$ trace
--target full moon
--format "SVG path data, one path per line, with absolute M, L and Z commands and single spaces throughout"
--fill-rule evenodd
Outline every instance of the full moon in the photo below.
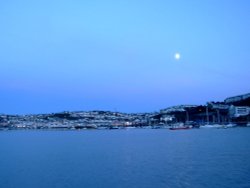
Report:
M 175 53 L 175 59 L 178 60 L 180 59 L 180 54 L 179 53 Z

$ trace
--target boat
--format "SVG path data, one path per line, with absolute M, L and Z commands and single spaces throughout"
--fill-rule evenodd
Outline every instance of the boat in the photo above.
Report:
M 191 129 L 191 128 L 187 126 L 188 127 L 174 127 L 168 128 L 171 130 L 182 130 Z
M 230 123 L 225 125 L 224 124 L 224 128 L 232 128 L 237 127 L 237 124 Z
M 216 129 L 220 128 L 224 128 L 226 126 L 219 124 L 208 124 L 206 125 L 200 126 L 200 128 L 218 128 Z
M 135 129 L 137 127 L 132 126 L 128 126 L 126 127 L 124 128 L 129 130 L 130 129 Z
M 119 129 L 119 127 L 117 126 L 110 126 L 109 129 Z
M 184 123 L 177 123 L 175 124 L 174 124 L 168 129 L 173 130 L 183 130 L 190 129 L 193 127 L 189 125 L 185 125 Z

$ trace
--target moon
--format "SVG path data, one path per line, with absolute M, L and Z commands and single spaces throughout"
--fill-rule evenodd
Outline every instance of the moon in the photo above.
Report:
M 175 53 L 175 59 L 178 60 L 179 60 L 181 56 L 180 57 L 180 53 Z

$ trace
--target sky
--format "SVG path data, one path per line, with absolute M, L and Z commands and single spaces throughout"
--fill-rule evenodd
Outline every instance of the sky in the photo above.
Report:
M 187 1 L 179 0 L 82 0 L 9 0 L 0 2 L 0 113 L 13 114 L 47 113 L 65 111 L 92 110 L 107 110 L 125 112 L 153 112 L 170 106 L 184 104 L 205 104 L 209 101 L 222 101 L 227 97 L 250 92 L 249 76 L 250 54 L 250 1 L 244 0 L 203 0 L 191 0 Z M 175 58 L 176 53 L 180 53 L 180 59 Z

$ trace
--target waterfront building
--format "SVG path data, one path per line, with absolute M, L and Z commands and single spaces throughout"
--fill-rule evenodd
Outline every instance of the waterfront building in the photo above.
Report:
M 246 116 L 250 114 L 250 107 L 246 106 L 235 106 L 231 105 L 229 109 L 229 111 L 230 117 L 234 118 L 242 116 Z

